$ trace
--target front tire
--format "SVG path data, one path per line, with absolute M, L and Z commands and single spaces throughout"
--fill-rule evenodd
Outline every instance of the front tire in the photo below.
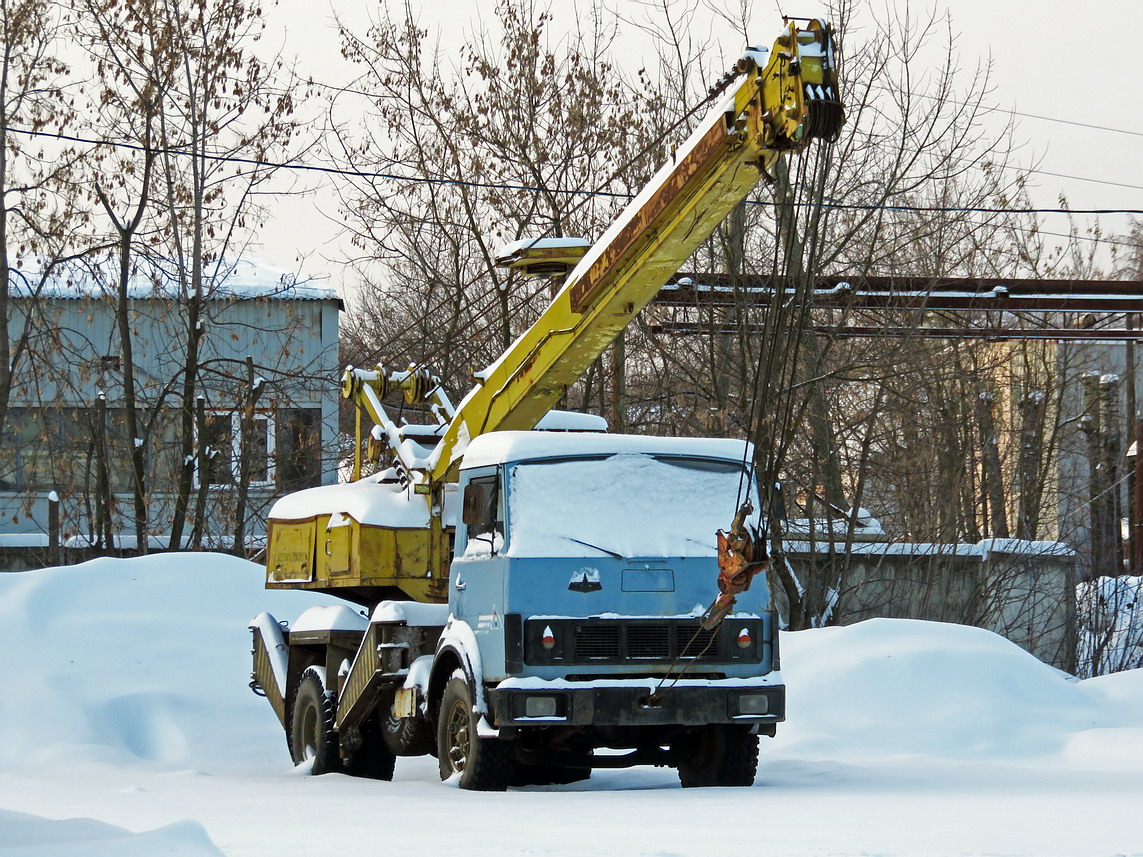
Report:
M 757 770 L 759 748 L 757 735 L 751 734 L 748 727 L 729 725 L 709 725 L 693 732 L 676 744 L 675 749 L 681 758 L 678 764 L 679 779 L 684 788 L 713 786 L 746 787 L 753 784 Z
M 335 707 L 336 703 L 334 694 L 325 688 L 325 670 L 321 667 L 308 667 L 301 675 L 290 706 L 289 719 L 289 746 L 295 766 L 312 759 L 312 774 L 317 775 L 343 771 L 337 739 L 334 729 Z
M 458 775 L 461 789 L 484 791 L 504 791 L 511 781 L 514 767 L 513 747 L 510 743 L 494 738 L 486 738 L 478 735 L 479 714 L 475 713 L 473 694 L 467 679 L 459 670 L 449 681 L 445 688 L 439 712 L 437 735 L 439 767 L 442 781 Z

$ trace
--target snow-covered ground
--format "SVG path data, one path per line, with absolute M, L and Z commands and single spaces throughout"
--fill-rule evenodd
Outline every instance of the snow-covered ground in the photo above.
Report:
M 333 600 L 299 593 L 265 592 L 260 568 L 226 556 L 190 554 L 133 560 L 100 560 L 80 566 L 0 576 L 0 623 L 7 654 L 0 700 L 0 857 L 43 857 L 381 854 L 674 855 L 1143 855 L 1143 670 L 1075 682 L 988 631 L 894 619 L 784 635 L 783 672 L 789 688 L 788 723 L 764 745 L 758 780 L 752 789 L 681 790 L 672 770 L 597 771 L 587 783 L 471 794 L 440 783 L 432 759 L 399 759 L 394 783 L 307 775 L 291 767 L 281 730 L 269 706 L 249 692 L 249 618 L 263 610 L 291 619 L 308 606 Z

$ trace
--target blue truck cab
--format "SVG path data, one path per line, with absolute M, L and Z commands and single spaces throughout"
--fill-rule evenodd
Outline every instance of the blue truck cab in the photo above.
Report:
M 684 785 L 746 785 L 754 780 L 758 734 L 772 735 L 784 715 L 784 688 L 779 673 L 777 622 L 764 575 L 758 575 L 720 626 L 702 630 L 698 619 L 717 594 L 716 530 L 727 527 L 739 506 L 749 498 L 757 510 L 756 488 L 745 467 L 751 451 L 744 441 L 544 432 L 495 432 L 475 438 L 465 452 L 459 486 L 462 505 L 449 581 L 449 621 L 437 653 L 454 650 L 467 665 L 479 736 L 488 757 L 510 746 L 515 760 L 549 772 L 650 763 L 677 767 Z M 441 753 L 448 753 L 449 735 L 441 734 Z M 440 728 L 447 733 L 447 712 L 442 708 Z M 466 749 L 469 768 L 478 749 Z

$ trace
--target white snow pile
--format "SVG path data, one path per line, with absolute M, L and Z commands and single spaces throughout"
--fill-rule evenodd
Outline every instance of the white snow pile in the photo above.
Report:
M 0 627 L 23 655 L 7 659 L 7 692 L 0 694 L 0 769 L 29 770 L 94 763 L 167 769 L 223 770 L 282 755 L 281 731 L 271 708 L 248 689 L 251 644 L 248 620 L 264 609 L 291 620 L 311 605 L 333 603 L 327 596 L 264 590 L 262 568 L 223 554 L 159 554 L 136 560 L 102 559 L 71 567 L 0 575 Z
M 0 829 L 4 838 L 0 843 L 0 852 L 6 857 L 157 857 L 210 857 L 223 854 L 212 842 L 202 825 L 191 821 L 177 823 L 152 831 L 133 833 L 122 828 L 89 819 L 53 820 L 23 813 L 0 810 Z
M 1081 682 L 1041 662 L 1016 645 L 991 632 L 973 627 L 912 620 L 874 619 L 849 627 L 835 627 L 783 635 L 782 667 L 788 688 L 788 723 L 780 728 L 776 744 L 784 754 L 807 758 L 861 758 L 920 755 L 963 760 L 1024 760 L 1066 755 L 1077 741 L 1090 745 L 1102 735 L 1109 745 L 1087 761 L 1096 766 L 1143 765 L 1143 753 L 1124 758 L 1116 745 L 1126 740 L 1143 750 L 1143 672 L 1135 671 Z
M 322 595 L 264 591 L 262 568 L 224 555 L 183 553 L 132 560 L 99 560 L 73 567 L 0 575 L 0 625 L 11 645 L 0 703 L 0 855 L 262 855 L 353 850 L 377 835 L 377 807 L 412 831 L 432 830 L 424 854 L 454 853 L 458 841 L 470 857 L 517 851 L 548 855 L 701 855 L 769 851 L 791 855 L 1143 854 L 1143 834 L 1135 821 L 1143 783 L 1143 670 L 1076 682 L 994 634 L 976 629 L 901 619 L 783 635 L 782 664 L 789 695 L 788 719 L 774 740 L 764 740 L 756 789 L 682 791 L 670 770 L 598 771 L 585 783 L 529 789 L 506 795 L 461 793 L 438 782 L 435 759 L 400 759 L 393 784 L 331 775 L 313 779 L 292 768 L 279 723 L 267 703 L 250 693 L 250 619 L 265 610 L 290 621 L 312 606 L 336 603 Z M 712 842 L 709 822 L 725 815 L 737 819 Z M 1075 823 L 1077 818 L 1098 818 L 1098 828 Z

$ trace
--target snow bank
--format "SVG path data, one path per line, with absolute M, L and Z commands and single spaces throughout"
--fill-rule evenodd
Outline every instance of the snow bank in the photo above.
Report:
M 1143 766 L 1143 674 L 1129 673 L 1081 682 L 1041 662 L 1011 642 L 986 630 L 950 624 L 877 618 L 851 627 L 818 629 L 783 635 L 782 665 L 788 688 L 788 722 L 781 727 L 774 746 L 781 754 L 805 758 L 856 758 L 919 755 L 956 759 L 1044 759 L 1066 753 L 1081 734 L 1083 742 L 1132 737 L 1140 749 L 1132 758 L 1135 766 Z M 1118 730 L 1118 736 L 1097 733 L 1102 730 Z
M 291 622 L 308 608 L 332 602 L 317 594 L 264 591 L 262 567 L 221 554 L 166 554 L 131 560 L 102 559 L 73 567 L 0 575 L 0 625 L 25 655 L 7 661 L 7 684 L 20 691 L 0 695 L 0 769 L 9 772 L 69 769 L 101 763 L 131 770 L 212 772 L 289 769 L 281 730 L 269 706 L 249 691 L 250 617 L 265 609 Z M 784 634 L 782 664 L 789 695 L 788 718 L 774 741 L 764 742 L 765 755 L 807 760 L 915 756 L 950 759 L 1067 760 L 1096 769 L 1143 768 L 1143 670 L 1077 682 L 988 631 L 954 625 L 903 620 L 874 620 L 857 625 Z M 373 618 L 396 618 L 397 606 L 389 605 Z
M 588 782 L 505 795 L 443 792 L 433 758 L 399 760 L 395 783 L 297 775 L 271 707 L 249 692 L 249 617 L 265 609 L 291 621 L 323 596 L 263 591 L 261 568 L 223 555 L 188 554 L 96 561 L 77 567 L 0 575 L 0 625 L 18 648 L 7 664 L 7 689 L 0 704 L 0 854 L 48 857 L 235 854 L 250 857 L 357 850 L 377 834 L 376 808 L 382 804 L 410 830 L 433 830 L 423 850 L 430 855 L 462 850 L 474 857 L 520 852 L 566 855 L 754 853 L 763 841 L 772 852 L 802 857 L 821 855 L 1007 854 L 1052 857 L 1140 852 L 1137 812 L 1143 763 L 1143 670 L 1075 682 L 988 631 L 895 619 L 783 635 L 783 670 L 789 693 L 788 720 L 764 746 L 757 789 L 680 790 L 672 772 L 655 769 L 595 772 Z M 708 826 L 695 822 L 722 814 L 738 819 L 712 840 Z
M 212 857 L 223 854 L 212 842 L 202 825 L 191 821 L 181 822 L 148 832 L 136 833 L 91 819 L 76 819 L 53 820 L 31 815 L 0 810 L 0 831 L 4 832 L 0 851 L 7 857 L 156 857 Z
M 250 617 L 266 610 L 293 623 L 307 608 L 336 602 L 318 594 L 264 591 L 262 567 L 221 554 L 164 554 L 133 560 L 103 559 L 72 567 L 0 575 L 0 625 L 27 655 L 8 660 L 6 681 L 20 692 L 0 695 L 0 767 L 10 772 L 100 763 L 159 771 L 283 770 L 289 765 L 280 728 L 269 706 L 249 691 Z M 984 630 L 938 623 L 888 619 L 783 635 L 782 666 L 788 689 L 788 719 L 764 752 L 803 759 L 838 759 L 916 755 L 956 759 L 1037 759 L 1085 757 L 1098 766 L 1143 765 L 1143 670 L 1076 682 L 1002 638 Z M 439 622 L 445 608 L 384 605 L 373 618 Z M 342 609 L 313 611 L 311 617 L 347 619 Z
M 0 769 L 32 770 L 95 762 L 164 770 L 233 768 L 256 760 L 285 760 L 281 728 L 268 704 L 248 690 L 251 659 L 250 617 L 265 609 L 291 620 L 310 605 L 331 603 L 329 598 L 317 594 L 265 591 L 263 567 L 223 554 L 160 554 L 133 560 L 101 559 L 76 566 L 0 575 L 0 626 L 22 655 L 6 662 L 6 684 L 19 692 L 0 694 Z

